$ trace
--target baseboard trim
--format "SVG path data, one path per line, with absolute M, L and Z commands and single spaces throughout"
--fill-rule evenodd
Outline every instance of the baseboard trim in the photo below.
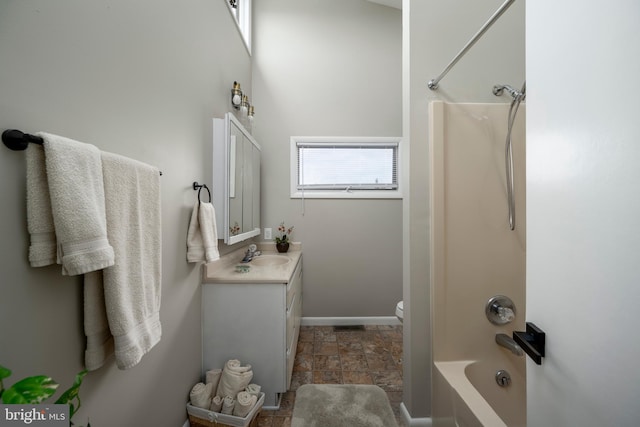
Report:
M 400 325 L 401 323 L 397 317 L 393 316 L 381 316 L 377 317 L 301 317 L 301 325 L 306 326 L 340 326 L 363 325 Z
M 432 427 L 432 418 L 428 417 L 422 418 L 412 418 L 403 402 L 400 405 L 401 415 L 406 426 L 413 427 Z

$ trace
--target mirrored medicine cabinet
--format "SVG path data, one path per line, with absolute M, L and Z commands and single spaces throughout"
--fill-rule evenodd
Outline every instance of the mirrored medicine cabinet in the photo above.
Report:
M 214 206 L 216 210 L 216 222 L 218 237 L 223 239 L 226 244 L 230 245 L 260 235 L 260 165 L 261 149 L 258 143 L 237 118 L 230 112 L 223 118 L 213 118 L 213 184 Z

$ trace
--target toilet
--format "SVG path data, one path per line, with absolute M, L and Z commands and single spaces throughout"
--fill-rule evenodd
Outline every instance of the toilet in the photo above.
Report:
M 402 322 L 403 322 L 403 301 L 401 301 L 397 303 L 395 313 L 398 319 Z

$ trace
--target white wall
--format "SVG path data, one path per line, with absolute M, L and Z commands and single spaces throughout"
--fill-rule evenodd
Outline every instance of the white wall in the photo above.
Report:
M 527 2 L 527 72 L 528 88 L 527 147 L 528 227 L 527 250 L 527 319 L 546 331 L 547 353 L 542 366 L 528 364 L 528 426 L 535 427 L 568 425 L 591 426 L 636 426 L 640 417 L 640 371 L 637 366 L 640 350 L 638 336 L 640 289 L 638 219 L 640 215 L 639 183 L 640 131 L 636 94 L 640 91 L 640 35 L 637 24 L 640 13 L 640 4 L 632 0 L 615 2 L 541 1 Z
M 160 167 L 162 191 L 163 284 L 160 317 L 163 329 L 162 340 L 135 368 L 119 372 L 113 363 L 87 375 L 81 390 L 82 410 L 73 421 L 78 425 L 113 426 L 181 426 L 186 419 L 185 405 L 191 386 L 200 379 L 201 353 L 200 311 L 200 268 L 186 263 L 186 231 L 195 194 L 190 184 L 196 180 L 206 183 L 211 175 L 211 118 L 228 112 L 229 90 L 234 80 L 242 81 L 246 90 L 251 88 L 250 59 L 223 1 L 110 0 L 84 1 L 10 0 L 0 2 L 0 130 L 15 128 L 30 132 L 44 130 L 94 144 L 103 150 L 118 153 Z M 82 312 L 82 286 L 80 277 L 62 277 L 58 267 L 30 268 L 27 263 L 28 238 L 25 217 L 25 154 L 0 147 L 0 233 L 0 363 L 14 371 L 5 386 L 24 376 L 47 373 L 67 388 L 83 365 L 84 340 Z
M 431 349 L 429 340 L 431 324 L 430 311 L 430 268 L 427 261 L 429 257 L 429 191 L 428 158 L 428 101 L 436 99 L 452 102 L 507 102 L 506 98 L 496 98 L 491 91 L 494 84 L 507 83 L 519 88 L 524 79 L 524 2 L 515 2 L 510 8 L 458 63 L 441 82 L 438 91 L 430 91 L 427 87 L 428 81 L 437 76 L 503 2 L 492 0 L 473 1 L 463 0 L 441 0 L 435 1 L 403 0 L 403 94 L 403 136 L 409 143 L 406 158 L 410 167 L 410 187 L 403 206 L 404 240 L 403 292 L 405 303 L 404 342 L 404 403 L 414 419 L 427 417 L 431 414 L 430 401 Z
M 303 317 L 394 316 L 395 306 L 402 297 L 402 200 L 290 199 L 290 136 L 401 136 L 401 15 L 399 10 L 361 0 L 260 0 L 254 2 L 254 32 L 253 83 L 256 114 L 252 133 L 263 147 L 262 179 L 262 223 L 275 231 L 281 221 L 294 226 L 293 241 L 302 241 L 304 256 L 304 292 Z

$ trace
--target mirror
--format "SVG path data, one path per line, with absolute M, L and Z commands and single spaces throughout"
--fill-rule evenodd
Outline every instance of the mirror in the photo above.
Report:
M 225 243 L 230 245 L 242 241 L 260 234 L 260 146 L 242 124 L 232 113 L 227 113 L 223 119 L 214 118 L 213 153 L 213 182 L 214 206 L 216 210 L 216 220 L 218 235 Z

